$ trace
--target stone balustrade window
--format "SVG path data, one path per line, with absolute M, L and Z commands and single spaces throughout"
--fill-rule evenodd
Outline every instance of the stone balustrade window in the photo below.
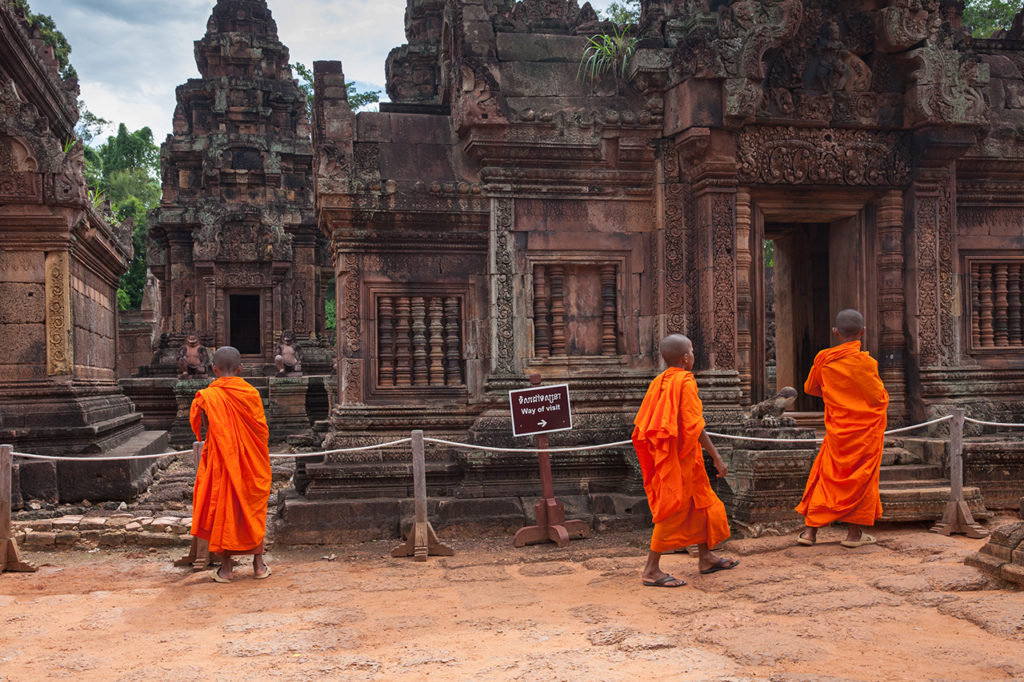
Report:
M 535 265 L 533 271 L 534 357 L 543 359 L 564 356 L 614 356 L 619 354 L 618 293 L 618 263 L 548 263 Z
M 377 328 L 377 387 L 383 389 L 417 387 L 442 387 L 461 388 L 465 386 L 463 315 L 463 295 L 404 295 L 380 294 L 375 297 Z
M 970 351 L 999 351 L 1024 352 L 1024 321 L 1021 316 L 1024 305 L 1024 259 L 982 259 L 968 258 L 968 263 L 970 302 Z

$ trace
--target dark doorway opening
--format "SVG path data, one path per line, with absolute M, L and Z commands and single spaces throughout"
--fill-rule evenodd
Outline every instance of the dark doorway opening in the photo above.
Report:
M 261 354 L 260 295 L 249 295 L 231 294 L 230 299 L 230 317 L 229 344 L 237 348 L 242 355 Z
M 801 412 L 814 412 L 824 410 L 821 398 L 804 394 L 803 385 L 818 351 L 831 346 L 830 285 L 830 224 L 787 224 L 767 223 L 765 227 L 765 237 L 773 246 L 773 267 L 770 275 L 772 300 L 766 300 L 766 318 L 770 312 L 774 319 L 774 326 L 765 331 L 774 332 L 774 338 L 766 338 L 767 344 L 774 352 L 774 377 L 767 377 L 767 384 L 776 389 L 792 385 L 800 394 L 793 410 Z

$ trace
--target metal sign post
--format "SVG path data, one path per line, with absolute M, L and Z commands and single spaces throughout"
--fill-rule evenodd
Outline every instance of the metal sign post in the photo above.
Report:
M 535 506 L 536 525 L 523 527 L 514 535 L 514 546 L 519 547 L 535 543 L 551 541 L 562 547 L 569 545 L 570 537 L 584 537 L 588 527 L 583 520 L 565 520 L 564 504 L 554 497 L 547 432 L 570 430 L 572 426 L 567 383 L 555 386 L 510 391 L 514 436 L 536 434 L 535 439 L 539 462 L 542 491 L 542 497 Z M 541 379 L 537 373 L 530 376 L 532 386 L 539 386 Z

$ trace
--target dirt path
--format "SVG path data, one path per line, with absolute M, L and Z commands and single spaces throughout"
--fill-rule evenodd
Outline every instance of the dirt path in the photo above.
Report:
M 647 533 L 607 534 L 559 550 L 550 545 L 515 549 L 507 539 L 454 541 L 456 556 L 421 564 L 387 557 L 391 542 L 307 551 L 275 551 L 269 558 L 276 573 L 264 583 L 250 579 L 247 565 L 234 584 L 223 585 L 170 566 L 171 553 L 68 552 L 30 555 L 45 566 L 36 574 L 0 576 L 0 680 L 102 680 L 315 679 L 438 680 L 829 679 L 887 680 L 1024 678 L 1024 592 L 1002 589 L 960 561 L 982 543 L 906 529 L 879 531 L 883 544 L 852 551 L 838 547 L 839 531 L 827 531 L 815 548 L 795 548 L 792 537 L 737 541 L 729 548 L 743 563 L 733 571 L 699 577 L 695 560 L 683 554 L 666 557 L 662 565 L 690 583 L 681 589 L 643 588 L 639 576 Z M 319 558 L 334 552 L 335 562 Z

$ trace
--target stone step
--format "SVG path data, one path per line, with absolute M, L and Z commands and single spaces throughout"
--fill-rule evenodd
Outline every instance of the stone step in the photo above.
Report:
M 940 520 L 951 493 L 948 481 L 940 481 L 922 486 L 920 481 L 915 487 L 895 488 L 880 488 L 880 495 L 883 512 L 880 520 L 886 522 L 935 521 Z M 963 496 L 975 519 L 987 519 L 990 515 L 984 505 L 983 499 L 979 487 L 963 487 Z
M 880 489 L 895 490 L 930 489 L 941 488 L 949 489 L 950 485 L 949 479 L 940 479 L 898 480 L 880 481 L 879 485 Z
M 941 466 L 931 465 L 916 464 L 914 465 L 890 465 L 881 467 L 880 476 L 880 481 L 884 483 L 890 482 L 913 481 L 938 480 L 943 478 L 943 470 Z M 946 483 L 948 486 L 948 479 Z

